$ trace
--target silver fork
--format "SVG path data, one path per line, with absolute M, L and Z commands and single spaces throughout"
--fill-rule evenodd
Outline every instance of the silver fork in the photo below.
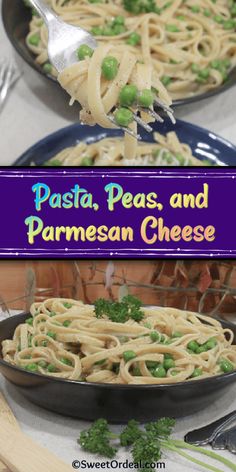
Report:
M 61 20 L 43 0 L 29 0 L 29 1 L 43 19 L 48 29 L 48 53 L 49 59 L 52 64 L 59 73 L 69 66 L 78 61 L 76 53 L 77 49 L 82 45 L 86 45 L 93 49 L 97 48 L 97 41 L 89 32 L 81 28 L 70 25 Z M 173 123 L 175 123 L 175 119 L 173 115 L 173 110 L 159 99 L 158 97 L 155 97 L 154 104 L 167 114 Z M 145 111 L 156 120 L 162 122 L 164 121 L 160 115 L 150 108 L 146 109 L 137 107 L 137 111 Z M 133 113 L 134 120 L 147 131 L 151 133 L 152 129 L 151 126 L 144 122 L 138 115 L 132 111 Z M 130 128 L 118 126 L 115 122 L 117 127 L 137 138 L 141 137 L 135 134 Z M 113 113 L 107 117 L 114 123 Z
M 3 59 L 0 63 L 0 112 L 3 107 L 3 105 L 10 90 L 19 78 L 20 78 L 21 74 L 12 62 L 6 59 Z

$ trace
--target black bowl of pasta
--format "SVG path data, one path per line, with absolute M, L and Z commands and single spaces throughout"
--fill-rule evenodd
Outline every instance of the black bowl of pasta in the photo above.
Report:
M 154 60 L 157 56 L 156 70 L 161 70 L 161 81 L 173 99 L 174 107 L 200 101 L 225 91 L 236 84 L 236 50 L 235 45 L 236 35 L 235 28 L 236 24 L 235 9 L 230 11 L 226 5 L 224 10 L 216 5 L 210 6 L 203 11 L 192 11 L 192 3 L 184 2 L 174 14 L 169 18 L 163 0 L 163 9 L 155 18 L 151 10 L 148 26 L 149 32 L 144 45 L 145 54 L 149 54 L 147 42 L 152 42 Z M 48 79 L 57 83 L 56 72 L 48 62 L 45 43 L 45 31 L 42 27 L 41 20 L 37 18 L 23 0 L 2 0 L 2 17 L 6 32 L 14 48 L 31 67 Z M 137 31 L 132 22 L 137 25 L 136 17 L 131 11 L 123 10 L 124 3 L 128 4 L 133 3 L 120 1 L 120 5 L 112 6 L 112 0 L 107 1 L 101 8 L 108 8 L 111 12 L 99 17 L 98 13 L 102 0 L 97 2 L 95 6 L 88 0 L 89 13 L 93 16 L 92 23 L 100 26 L 93 26 L 89 24 L 85 14 L 80 22 L 86 28 L 90 29 L 106 42 L 111 41 L 122 40 L 127 47 L 141 47 L 141 37 L 147 35 L 144 14 Z M 58 14 L 69 16 L 73 23 L 73 12 L 68 1 L 63 4 L 58 2 Z M 122 13 L 129 18 L 124 25 L 120 19 Z M 117 15 L 121 24 L 109 20 L 109 14 L 113 19 Z M 153 45 L 154 31 L 158 42 Z M 202 28 L 203 32 L 202 36 L 199 40 L 199 32 Z M 163 13 L 163 20 L 161 25 L 159 19 Z M 74 17 L 79 14 L 75 7 Z M 94 21 L 94 15 L 98 17 Z M 106 6 L 110 1 L 111 5 Z M 105 25 L 100 22 L 104 22 L 105 17 Z
M 43 339 L 41 328 L 37 338 L 37 348 L 31 334 L 30 348 L 17 347 L 17 356 L 21 356 L 21 367 L 14 365 L 12 359 L 13 351 L 12 338 L 23 343 L 26 329 L 32 332 L 32 321 L 28 313 L 12 316 L 0 323 L 0 372 L 10 382 L 15 385 L 28 400 L 46 409 L 68 416 L 90 420 L 103 417 L 112 422 L 121 423 L 133 418 L 145 422 L 162 416 L 177 417 L 189 415 L 206 408 L 226 391 L 236 379 L 236 371 L 229 360 L 231 355 L 225 346 L 224 354 L 228 359 L 221 360 L 213 376 L 199 377 L 199 367 L 191 371 L 191 366 L 185 366 L 182 356 L 183 352 L 177 353 L 180 333 L 173 333 L 173 344 L 167 342 L 165 335 L 165 342 L 159 345 L 154 331 L 148 334 L 148 322 L 142 323 L 142 330 L 147 331 L 140 337 L 137 345 L 133 339 L 131 347 L 129 339 L 129 349 L 124 351 L 121 336 L 119 346 L 109 348 L 109 357 L 107 363 L 114 362 L 115 369 L 104 366 L 104 353 L 87 344 L 83 367 L 89 374 L 83 378 L 80 371 L 80 380 L 64 378 L 69 376 L 68 371 L 73 370 L 72 378 L 78 366 L 70 363 L 70 356 L 76 356 L 75 343 L 69 353 L 64 351 L 64 359 L 62 351 L 57 351 L 52 331 L 56 330 L 60 340 L 60 324 L 64 318 L 63 326 L 68 326 L 68 315 L 71 323 L 76 323 L 76 309 L 88 310 L 95 309 L 89 305 L 84 305 L 80 302 L 53 299 L 54 309 L 58 310 L 48 317 L 40 310 L 34 310 L 33 319 L 38 327 L 44 316 L 44 322 L 50 323 L 50 330 Z M 224 336 L 228 341 L 230 336 L 235 357 L 236 326 L 226 321 L 219 322 L 208 317 L 201 317 L 204 332 L 210 324 L 217 325 L 217 337 L 218 341 Z M 150 321 L 150 310 L 160 310 L 162 322 L 167 312 L 176 318 L 175 326 L 179 326 L 178 310 L 169 308 L 145 307 L 147 319 Z M 42 357 L 41 349 L 49 349 L 50 342 L 54 347 L 51 360 Z M 154 366 L 160 349 L 165 351 L 163 365 Z M 95 319 L 97 337 L 94 342 L 99 343 L 99 330 L 104 320 Z M 140 383 L 119 383 L 113 380 L 120 375 L 128 382 L 131 378 Z M 196 328 L 194 314 L 188 312 L 188 321 Z M 142 373 L 138 372 L 137 362 L 131 357 L 134 350 L 136 353 Z M 212 338 L 208 340 L 208 349 L 215 349 L 216 343 Z M 208 354 L 199 354 L 203 359 L 206 355 L 214 364 L 214 356 L 207 350 Z M 82 323 L 86 323 L 86 316 L 90 316 L 89 321 L 91 329 L 91 316 L 81 312 Z M 122 351 L 122 359 L 117 372 L 118 352 Z M 106 320 L 106 327 L 109 332 L 112 321 Z M 34 357 L 25 355 L 34 349 Z M 81 340 L 81 350 L 84 343 L 88 343 L 88 339 Z M 66 311 L 61 308 L 62 303 L 67 305 Z M 145 342 L 149 353 L 141 346 Z M 154 374 L 154 368 L 159 370 L 159 375 Z M 92 358 L 94 367 L 88 366 Z M 149 383 L 141 383 L 143 379 L 148 379 Z M 55 365 L 61 366 L 56 373 Z M 188 349 L 191 353 L 191 346 L 188 341 Z M 53 302 L 47 300 L 47 307 Z M 149 355 L 153 361 L 146 361 Z M 177 364 L 173 368 L 173 358 Z M 58 322 L 52 321 L 55 315 Z M 49 340 L 45 348 L 45 339 Z M 163 370 L 172 374 L 163 374 Z M 201 345 L 199 353 L 204 350 Z M 94 363 L 96 355 L 99 360 Z M 152 342 L 148 339 L 150 334 Z M 144 358 L 146 365 L 142 364 Z M 151 315 L 155 317 L 155 311 Z M 69 327 L 70 332 L 74 331 Z

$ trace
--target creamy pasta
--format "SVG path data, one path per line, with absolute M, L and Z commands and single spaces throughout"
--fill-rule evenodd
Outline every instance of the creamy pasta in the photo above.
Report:
M 233 343 L 234 335 L 230 329 L 224 329 L 220 323 L 214 319 L 199 314 L 167 307 L 141 307 L 141 303 L 133 297 L 127 296 L 120 304 L 101 299 L 96 302 L 94 307 L 75 300 L 52 298 L 42 302 L 34 303 L 31 308 L 31 316 L 24 323 L 17 326 L 12 340 L 2 341 L 2 353 L 5 361 L 29 371 L 51 376 L 80 381 L 120 384 L 166 384 L 205 378 L 226 372 L 230 372 L 236 369 L 236 347 Z
M 135 55 L 139 61 L 145 65 L 151 65 L 155 75 L 167 89 L 169 94 L 173 100 L 188 97 L 211 90 L 220 85 L 226 80 L 228 72 L 236 65 L 236 5 L 234 0 L 174 0 L 169 2 L 164 0 L 47 0 L 55 13 L 68 23 L 81 26 L 95 35 L 100 45 L 110 48 L 111 43 L 120 52 Z M 37 63 L 43 66 L 46 73 L 58 75 L 48 61 L 47 48 L 47 29 L 39 17 L 33 15 L 30 25 L 30 31 L 26 39 L 28 47 L 35 54 Z
M 175 132 L 170 132 L 165 135 L 158 133 L 154 133 L 154 138 L 156 142 L 152 143 L 148 142 L 142 142 L 138 144 L 136 151 L 136 156 L 132 159 L 128 159 L 124 158 L 124 139 L 114 137 L 104 138 L 99 141 L 90 143 L 82 142 L 76 145 L 64 149 L 47 162 L 46 165 L 51 166 L 193 166 L 211 165 L 210 161 L 202 161 L 194 157 L 190 147 L 186 144 L 180 142 Z

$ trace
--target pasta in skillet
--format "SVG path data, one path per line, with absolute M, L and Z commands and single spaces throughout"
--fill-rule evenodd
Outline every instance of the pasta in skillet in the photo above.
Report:
M 17 326 L 12 340 L 6 340 L 2 342 L 3 359 L 28 371 L 72 380 L 92 382 L 120 384 L 165 384 L 204 378 L 236 370 L 236 345 L 232 345 L 234 336 L 231 330 L 223 328 L 217 320 L 195 313 L 172 308 L 154 307 L 141 307 L 141 302 L 128 294 L 120 303 L 100 299 L 95 302 L 95 306 L 87 305 L 75 300 L 54 298 L 33 304 L 31 308 L 31 317 L 24 323 Z
M 101 45 L 113 45 L 119 49 L 135 55 L 138 59 L 146 64 L 151 64 L 156 75 L 167 89 L 173 100 L 192 96 L 216 88 L 226 80 L 228 72 L 236 65 L 236 3 L 232 0 L 219 0 L 215 1 L 207 0 L 174 0 L 170 2 L 163 0 L 48 0 L 47 2 L 57 14 L 66 22 L 83 27 L 92 33 Z M 45 72 L 53 75 L 57 74 L 48 61 L 47 48 L 47 30 L 41 19 L 34 14 L 30 23 L 30 30 L 26 40 L 28 46 L 35 55 L 37 63 L 41 65 Z

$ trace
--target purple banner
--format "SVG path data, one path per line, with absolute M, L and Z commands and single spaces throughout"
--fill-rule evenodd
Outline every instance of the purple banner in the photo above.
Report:
M 24 168 L 16 170 L 12 168 L 0 168 L 0 211 L 1 217 L 0 258 L 113 258 L 206 257 L 227 258 L 236 256 L 236 228 L 234 208 L 236 200 L 236 168 L 209 168 L 138 168 L 88 168 L 77 169 L 73 168 Z

